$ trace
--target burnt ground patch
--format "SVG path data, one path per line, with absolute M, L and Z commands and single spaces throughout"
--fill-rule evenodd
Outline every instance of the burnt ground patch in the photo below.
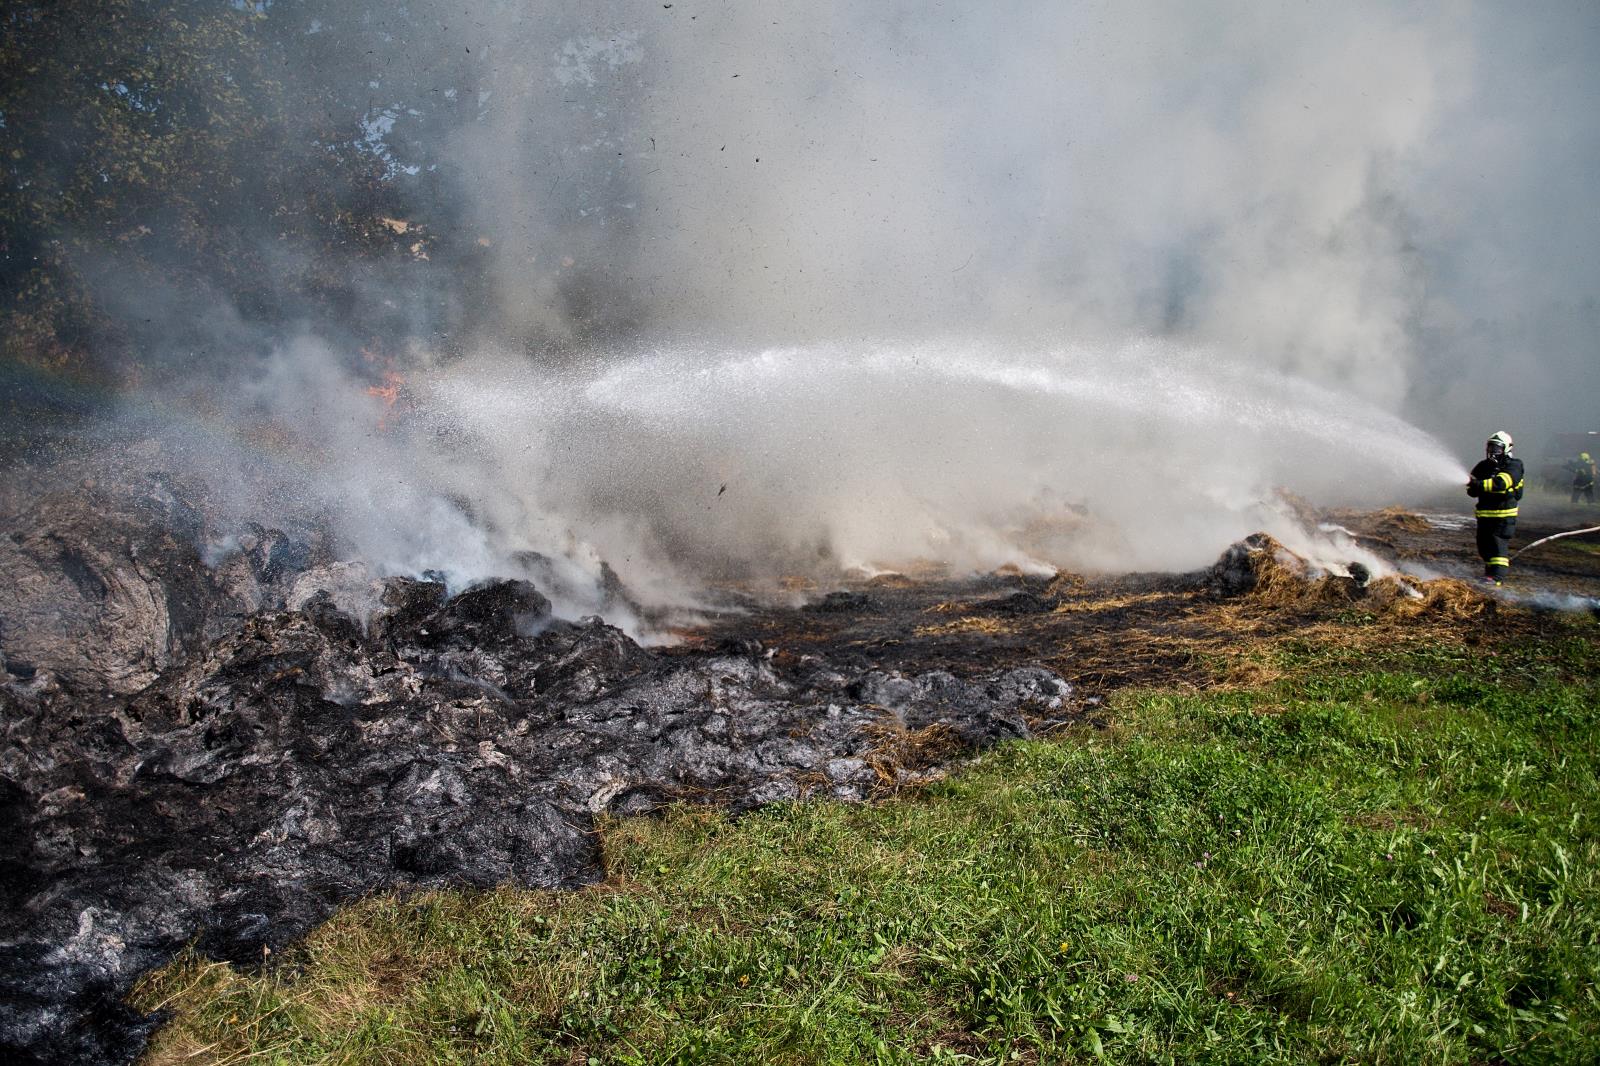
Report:
M 1522 502 L 1515 536 L 1511 543 L 1513 563 L 1503 598 L 1513 603 L 1549 601 L 1552 597 L 1600 598 L 1600 534 L 1555 540 L 1518 555 L 1535 542 L 1562 532 L 1600 525 L 1600 508 L 1571 505 L 1561 496 L 1536 491 Z M 1469 579 L 1481 572 L 1474 548 L 1471 512 L 1412 511 L 1390 508 L 1374 512 L 1336 511 L 1324 517 L 1352 531 L 1358 543 L 1400 563 L 1445 576 Z
M 1160 684 L 1204 688 L 1232 683 L 1276 641 L 1314 638 L 1348 644 L 1415 640 L 1476 641 L 1485 616 L 1493 616 L 1496 632 L 1537 631 L 1548 610 L 1592 610 L 1600 600 L 1600 536 L 1554 541 L 1517 559 L 1506 587 L 1489 596 L 1470 584 L 1479 571 L 1469 517 L 1437 516 L 1392 508 L 1376 512 L 1334 512 L 1322 518 L 1347 530 L 1358 545 L 1397 562 L 1404 575 L 1370 584 L 1317 573 L 1293 560 L 1262 573 L 1227 574 L 1227 557 L 1211 570 L 1186 574 L 1078 575 L 1035 576 L 1012 572 L 967 579 L 886 575 L 840 584 L 802 607 L 771 607 L 719 617 L 700 630 L 685 634 L 685 651 L 740 639 L 760 641 L 778 663 L 801 663 L 813 657 L 867 668 L 913 661 L 966 677 L 1001 665 L 1044 665 L 1074 685 L 1079 698 L 1094 698 L 1119 687 Z M 1600 512 L 1551 505 L 1520 526 L 1513 550 L 1554 533 L 1600 522 Z M 817 611 L 814 603 L 847 602 L 857 605 L 850 611 Z
M 493 581 L 449 598 L 432 582 L 393 578 L 365 627 L 319 592 L 295 610 L 261 610 L 130 698 L 74 692 L 53 675 L 38 672 L 0 687 L 0 804 L 11 845 L 0 871 L 0 1045 L 23 1062 L 127 1062 L 137 1055 L 153 1023 L 120 1002 L 136 977 L 191 943 L 212 958 L 260 963 L 348 901 L 385 889 L 512 884 L 551 887 L 584 884 L 602 876 L 591 826 L 601 812 L 639 813 L 678 799 L 741 807 L 818 795 L 858 800 L 912 783 L 958 752 L 1029 734 L 1034 722 L 1067 720 L 1079 712 L 1068 685 L 1046 668 L 1003 666 L 962 678 L 936 668 L 887 669 L 822 661 L 778 662 L 756 641 L 662 656 L 595 618 L 576 623 L 550 618 L 548 601 L 527 582 Z
M 1102 697 L 1124 686 L 1215 687 L 1260 682 L 1279 642 L 1478 642 L 1486 629 L 1539 631 L 1547 617 L 1516 605 L 1600 586 L 1600 557 L 1579 543 L 1530 561 L 1506 595 L 1491 598 L 1453 578 L 1363 581 L 1321 573 L 1265 537 L 1230 548 L 1212 569 L 1185 575 L 917 577 L 887 575 L 814 592 L 808 605 L 779 606 L 751 597 L 665 648 L 648 650 L 599 620 L 555 620 L 542 593 L 524 581 L 490 582 L 450 598 L 436 582 L 390 578 L 364 622 L 339 607 L 310 569 L 235 568 L 249 595 L 184 561 L 195 595 L 232 597 L 197 623 L 171 608 L 138 616 L 163 654 L 154 683 L 131 693 L 73 683 L 121 674 L 18 668 L 0 684 L 0 810 L 12 845 L 0 864 L 0 1044 L 25 1061 L 130 1062 L 156 1021 L 122 1005 L 135 977 L 191 944 L 216 959 L 262 961 L 346 902 L 381 890 L 470 885 L 577 886 L 602 876 L 590 829 L 601 812 L 641 813 L 678 799 L 740 807 L 818 796 L 860 801 L 920 782 L 975 748 L 1085 720 L 1103 724 Z M 1354 535 L 1427 573 L 1470 573 L 1471 535 L 1401 513 L 1339 517 Z M 103 553 L 99 568 L 160 607 L 161 574 L 147 569 L 130 578 L 114 554 Z M 41 552 L 18 563 L 46 574 Z M 262 530 L 249 550 L 282 538 Z

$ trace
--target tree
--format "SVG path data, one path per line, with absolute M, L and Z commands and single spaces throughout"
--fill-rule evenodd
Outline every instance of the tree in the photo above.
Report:
M 359 281 L 347 268 L 352 258 L 416 262 L 399 235 L 375 220 L 404 211 L 389 162 L 365 144 L 351 85 L 361 72 L 336 65 L 330 78 L 305 77 L 294 31 L 316 4 L 274 5 L 278 10 L 205 0 L 19 0 L 0 19 L 0 241 L 0 354 L 14 382 L 76 379 L 99 385 L 182 366 L 226 320 L 235 333 L 339 307 Z

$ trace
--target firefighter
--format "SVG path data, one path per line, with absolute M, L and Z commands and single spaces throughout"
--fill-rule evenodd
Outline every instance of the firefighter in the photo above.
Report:
M 1486 442 L 1485 458 L 1472 469 L 1466 488 L 1469 496 L 1476 499 L 1477 550 L 1485 565 L 1484 582 L 1499 586 L 1509 566 L 1508 546 L 1515 529 L 1519 501 L 1523 494 L 1524 464 L 1512 454 L 1513 441 L 1509 434 L 1502 431 L 1491 435 Z
M 1577 460 L 1571 465 L 1574 475 L 1571 487 L 1571 504 L 1577 504 L 1581 495 L 1589 505 L 1595 502 L 1596 465 L 1588 452 L 1580 454 Z

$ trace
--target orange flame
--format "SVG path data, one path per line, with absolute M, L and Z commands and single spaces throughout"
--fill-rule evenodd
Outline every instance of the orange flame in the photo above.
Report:
M 386 408 L 393 408 L 398 398 L 400 388 L 405 384 L 404 376 L 391 368 L 383 372 L 381 385 L 371 385 L 366 388 L 366 394 L 382 400 Z

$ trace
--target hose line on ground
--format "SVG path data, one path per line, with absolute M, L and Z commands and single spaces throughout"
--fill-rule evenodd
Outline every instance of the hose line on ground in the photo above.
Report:
M 1513 560 L 1522 554 L 1542 544 L 1567 537 L 1589 533 L 1600 532 L 1600 526 L 1596 526 L 1559 533 L 1542 538 L 1527 545 L 1512 554 L 1509 558 Z

